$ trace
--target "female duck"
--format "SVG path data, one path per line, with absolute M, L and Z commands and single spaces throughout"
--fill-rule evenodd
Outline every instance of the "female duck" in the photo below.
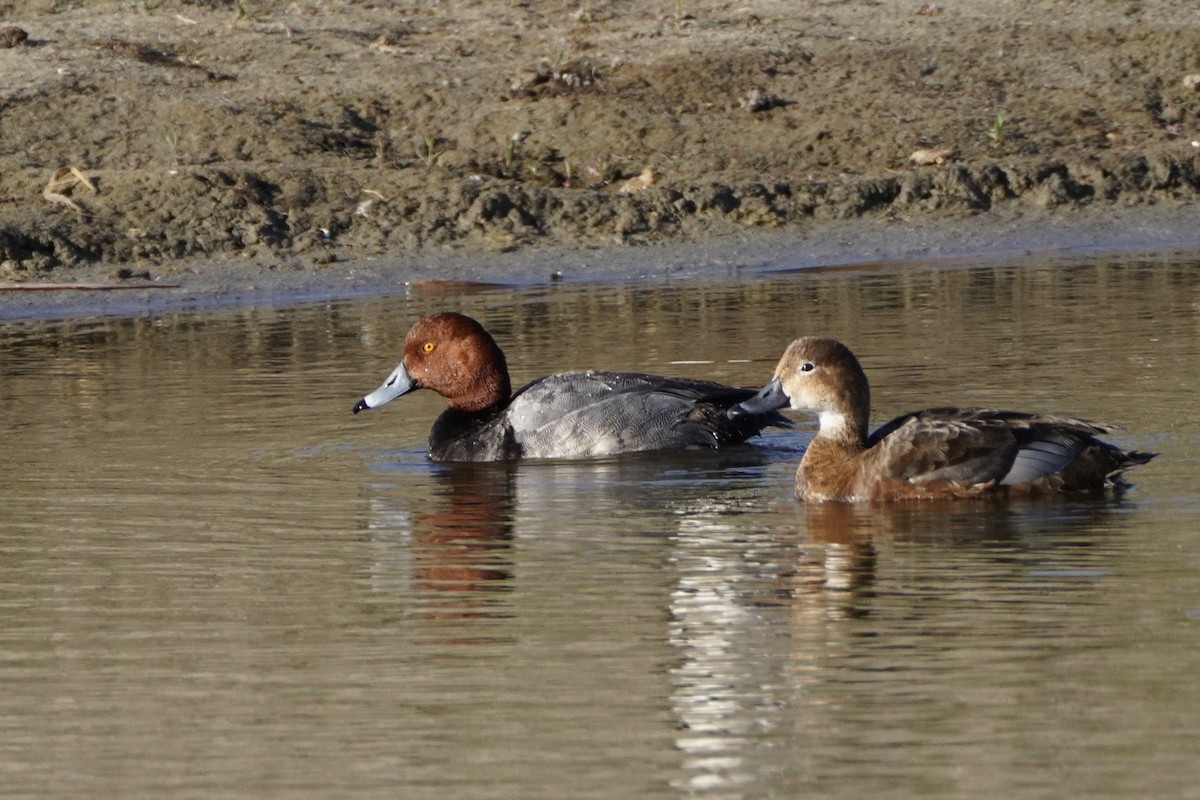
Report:
M 449 408 L 438 417 L 429 436 L 429 456 L 436 461 L 493 461 L 517 458 L 572 458 L 694 446 L 715 448 L 744 441 L 769 425 L 788 426 L 792 423 L 774 410 L 729 414 L 731 407 L 753 396 L 755 391 L 707 382 L 634 373 L 584 372 L 552 375 L 535 380 L 513 395 L 504 355 L 494 339 L 473 319 L 457 313 L 438 313 L 418 321 L 406 336 L 403 359 L 382 386 L 354 404 L 353 412 L 377 407 L 418 388 L 429 388 L 449 400 Z
M 1115 426 L 1078 419 L 990 409 L 931 408 L 902 415 L 868 435 L 869 383 L 857 359 L 845 345 L 830 339 L 802 338 L 791 343 L 777 366 L 774 378 L 753 398 L 740 404 L 733 413 L 759 414 L 785 406 L 817 412 L 820 430 L 806 451 L 796 474 L 796 497 L 806 502 L 918 499 L 977 496 L 997 493 L 1024 494 L 1104 491 L 1105 487 L 1123 486 L 1122 471 L 1150 460 L 1156 454 L 1122 450 L 1095 437 L 1116 430 Z

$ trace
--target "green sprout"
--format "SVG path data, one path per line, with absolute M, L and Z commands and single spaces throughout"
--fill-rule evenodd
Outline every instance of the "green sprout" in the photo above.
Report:
M 506 169 L 510 169 L 515 161 L 517 156 L 517 144 L 514 139 L 509 139 L 505 142 L 503 157 L 503 162 Z
M 181 137 L 179 133 L 174 131 L 166 134 L 165 139 L 171 153 L 172 160 L 176 166 L 180 166 L 180 153 Z
M 997 113 L 991 127 L 987 133 L 988 138 L 996 145 L 1004 145 L 1006 136 L 1006 120 L 1003 113 Z
M 424 135 L 422 143 L 417 146 L 416 151 L 416 156 L 426 167 L 431 168 L 436 166 L 444 150 L 438 149 L 437 144 L 437 138 L 433 136 Z

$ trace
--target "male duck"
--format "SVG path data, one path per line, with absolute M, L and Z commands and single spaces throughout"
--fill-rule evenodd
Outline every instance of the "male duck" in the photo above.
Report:
M 353 413 L 377 407 L 418 388 L 429 388 L 449 400 L 449 408 L 436 419 L 429 436 L 429 456 L 435 461 L 493 461 L 518 458 L 573 458 L 695 446 L 715 448 L 745 441 L 769 425 L 790 427 L 790 421 L 773 410 L 730 415 L 730 408 L 754 395 L 754 389 L 735 388 L 711 382 L 634 373 L 582 372 L 553 375 L 537 379 L 513 395 L 504 355 L 490 334 L 477 321 L 455 312 L 433 314 L 417 322 L 407 334 L 402 361 L 380 387 L 353 405 Z
M 1147 462 L 1156 454 L 1123 450 L 1095 437 L 1118 429 L 1114 426 L 1079 419 L 991 409 L 931 408 L 902 415 L 868 435 L 870 393 L 867 378 L 852 351 L 836 340 L 803 337 L 790 344 L 776 368 L 774 377 L 755 397 L 740 404 L 733 413 L 759 414 L 786 406 L 814 411 L 819 415 L 819 430 L 803 456 L 796 477 L 796 497 L 805 502 L 922 499 L 1007 494 L 1102 492 L 1106 487 L 1123 486 L 1122 471 Z

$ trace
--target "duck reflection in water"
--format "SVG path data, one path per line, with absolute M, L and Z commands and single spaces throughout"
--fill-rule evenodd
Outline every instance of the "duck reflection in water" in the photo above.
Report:
M 997 642 L 1028 642 L 1051 636 L 1078 637 L 1073 616 L 1062 611 L 1073 593 L 1100 593 L 1106 575 L 1118 570 L 1119 551 L 1097 546 L 1125 504 L 1114 500 L 1031 498 L 964 503 L 952 500 L 862 504 L 830 503 L 794 505 L 782 512 L 744 511 L 764 525 L 732 520 L 740 511 L 732 506 L 704 521 L 684 517 L 672 561 L 678 571 L 678 587 L 671 598 L 669 640 L 681 657 L 671 670 L 673 710 L 678 719 L 677 748 L 684 754 L 682 786 L 698 794 L 725 787 L 732 797 L 762 775 L 763 742 L 775 737 L 821 737 L 845 724 L 848 713 L 876 717 L 877 707 L 853 705 L 859 683 L 872 696 L 910 697 L 921 694 L 921 672 L 904 664 L 963 666 L 987 658 Z
M 871 613 L 881 547 L 894 556 L 898 545 L 916 545 L 922 548 L 956 548 L 956 557 L 970 557 L 973 547 L 1008 559 L 1023 551 L 1052 551 L 1078 543 L 1080 533 L 1103 525 L 1102 520 L 1124 504 L 1121 500 L 1089 497 L 1066 502 L 1050 497 L 999 499 L 974 503 L 914 501 L 872 505 L 837 503 L 802 504 L 796 507 L 796 528 L 776 530 L 778 538 L 798 537 L 798 553 L 794 564 L 780 573 L 782 593 L 800 608 L 815 601 L 824 617 L 865 617 Z M 892 567 L 897 566 L 892 556 L 884 560 Z
M 415 594 L 425 616 L 454 617 L 490 616 L 497 613 L 495 593 L 511 591 L 514 490 L 512 467 L 504 464 L 463 464 L 434 466 L 429 494 L 417 504 L 381 497 L 373 499 L 371 528 L 376 541 L 385 546 L 373 569 L 373 588 L 378 591 Z

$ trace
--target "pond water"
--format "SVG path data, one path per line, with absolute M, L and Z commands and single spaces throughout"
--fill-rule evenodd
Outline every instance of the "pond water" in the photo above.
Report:
M 1200 266 L 1193 257 L 1168 254 L 955 265 L 916 263 L 630 284 L 564 285 L 378 297 L 293 307 L 11 324 L 0 327 L 0 778 L 5 798 L 539 798 L 992 797 L 1200 797 Z M 505 349 L 516 385 L 548 372 L 587 367 L 643 370 L 761 386 L 787 342 L 800 334 L 833 334 L 854 347 L 873 381 L 876 423 L 923 404 L 988 404 L 1076 414 L 1124 424 L 1118 443 L 1162 454 L 1130 475 L 1137 487 L 1113 500 L 804 508 L 791 500 L 792 472 L 813 429 L 812 419 L 733 451 L 572 462 L 447 467 L 424 460 L 424 435 L 445 401 L 424 391 L 355 417 L 349 408 L 396 365 L 406 329 L 421 315 L 450 307 L 480 318 Z

